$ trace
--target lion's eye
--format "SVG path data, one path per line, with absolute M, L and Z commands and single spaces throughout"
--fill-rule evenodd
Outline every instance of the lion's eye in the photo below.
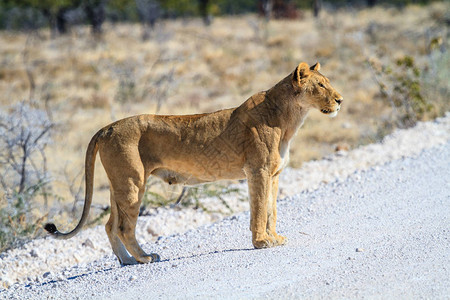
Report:
M 323 88 L 325 88 L 325 86 L 320 82 L 319 81 L 318 85 Z

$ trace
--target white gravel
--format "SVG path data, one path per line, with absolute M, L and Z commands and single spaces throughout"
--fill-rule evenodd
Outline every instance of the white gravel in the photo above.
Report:
M 382 143 L 365 146 L 348 152 L 340 152 L 323 160 L 306 163 L 300 170 L 286 169 L 280 181 L 281 195 L 295 195 L 280 202 L 279 230 L 289 236 L 288 246 L 251 252 L 248 213 L 239 214 L 212 225 L 197 227 L 222 219 L 222 214 L 206 214 L 197 210 L 158 209 L 151 216 L 139 218 L 137 238 L 148 251 L 159 253 L 165 261 L 157 264 L 120 267 L 110 248 L 103 227 L 87 229 L 70 240 L 60 241 L 49 238 L 32 241 L 22 248 L 10 250 L 0 256 L 0 298 L 118 298 L 130 288 L 135 289 L 133 298 L 188 298 L 201 297 L 250 298 L 255 297 L 280 298 L 325 296 L 336 297 L 387 296 L 436 298 L 449 296 L 449 214 L 450 114 L 433 122 L 420 123 L 415 128 L 400 130 L 385 138 Z M 248 204 L 237 201 L 238 210 L 248 210 Z

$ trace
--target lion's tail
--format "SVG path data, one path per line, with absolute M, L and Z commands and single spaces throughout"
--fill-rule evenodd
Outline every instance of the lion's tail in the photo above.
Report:
M 53 236 L 58 239 L 68 239 L 76 235 L 82 228 L 86 221 L 88 217 L 92 200 L 93 193 L 94 175 L 95 161 L 98 150 L 98 137 L 102 134 L 103 130 L 99 130 L 92 138 L 89 144 L 86 152 L 85 165 L 85 185 L 86 189 L 85 194 L 85 199 L 83 211 L 81 218 L 79 222 L 75 228 L 71 231 L 67 233 L 63 233 L 59 231 L 53 223 L 47 223 L 44 228 Z

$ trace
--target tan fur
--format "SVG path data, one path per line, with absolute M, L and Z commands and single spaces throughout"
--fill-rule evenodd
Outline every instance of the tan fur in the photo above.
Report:
M 86 220 L 92 200 L 94 165 L 97 149 L 110 182 L 111 196 L 111 216 L 105 227 L 114 252 L 122 264 L 143 263 L 160 260 L 156 253 L 147 255 L 138 244 L 135 237 L 135 229 L 142 197 L 144 193 L 146 181 L 150 175 L 158 176 L 170 184 L 195 184 L 225 179 L 248 179 L 251 213 L 250 229 L 252 233 L 252 242 L 255 248 L 263 248 L 285 244 L 286 238 L 276 233 L 276 205 L 279 172 L 287 165 L 289 153 L 289 144 L 298 129 L 302 124 L 310 108 L 316 108 L 326 114 L 335 115 L 339 109 L 342 98 L 331 86 L 328 79 L 319 73 L 320 64 L 310 67 L 305 63 L 301 63 L 294 71 L 269 90 L 255 94 L 238 107 L 207 114 L 178 116 L 142 115 L 122 119 L 103 128 L 93 137 L 88 147 L 86 158 L 86 199 L 83 214 L 77 227 L 69 233 L 59 233 L 54 225 L 48 224 L 45 228 L 57 237 L 68 238 L 76 234 L 81 228 Z

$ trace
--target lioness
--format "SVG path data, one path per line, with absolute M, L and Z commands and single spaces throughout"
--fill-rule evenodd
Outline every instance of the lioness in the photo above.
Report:
M 286 238 L 276 233 L 276 204 L 279 174 L 288 163 L 290 142 L 303 122 L 310 108 L 318 108 L 322 113 L 335 117 L 344 98 L 330 85 L 329 79 L 319 73 L 320 63 L 310 66 L 302 61 L 294 71 L 269 90 L 255 94 L 238 107 L 205 114 L 179 116 L 175 115 L 139 115 L 120 120 L 103 128 L 94 135 L 89 144 L 86 155 L 85 168 L 86 192 L 83 212 L 77 227 L 68 233 L 60 233 L 54 224 L 47 224 L 44 228 L 57 238 L 67 239 L 79 232 L 86 221 L 92 200 L 93 190 L 94 166 L 97 150 L 110 182 L 111 215 L 106 225 L 106 231 L 114 253 L 122 264 L 147 263 L 161 260 L 158 254 L 146 254 L 138 244 L 135 237 L 135 228 L 147 179 L 151 175 L 157 176 L 170 184 L 182 184 L 191 185 L 225 179 L 248 179 L 251 214 L 250 229 L 252 233 L 252 242 L 255 248 L 263 248 L 286 244 Z

